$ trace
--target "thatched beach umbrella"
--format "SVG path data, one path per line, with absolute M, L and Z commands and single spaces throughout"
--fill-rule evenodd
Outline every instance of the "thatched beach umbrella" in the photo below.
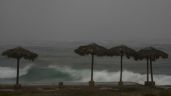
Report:
M 31 61 L 35 60 L 38 56 L 37 54 L 25 49 L 21 47 L 17 47 L 17 48 L 7 50 L 2 53 L 2 56 L 8 56 L 6 57 L 17 59 L 17 71 L 16 82 L 16 86 L 19 86 L 19 68 L 20 60 L 23 58 L 27 60 L 31 60 Z
M 95 82 L 93 80 L 93 76 L 94 62 L 94 56 L 105 56 L 106 55 L 106 51 L 107 49 L 101 46 L 94 43 L 91 44 L 83 46 L 81 46 L 77 49 L 75 50 L 75 54 L 76 53 L 82 56 L 89 55 L 91 55 L 92 60 L 91 67 L 91 82 Z
M 139 51 L 138 52 L 140 55 L 140 59 L 146 59 L 147 61 L 147 86 L 149 83 L 149 66 L 148 68 L 150 62 L 151 79 L 151 81 L 154 86 L 155 82 L 153 80 L 153 73 L 152 62 L 160 58 L 166 59 L 167 57 L 168 59 L 168 54 L 160 50 L 156 49 L 152 47 L 148 47 L 143 49 L 142 49 Z
M 114 47 L 108 50 L 108 55 L 111 56 L 120 56 L 121 58 L 120 64 L 121 63 L 120 69 L 121 67 L 120 72 L 120 80 L 119 84 L 122 85 L 123 84 L 122 79 L 123 64 L 123 57 L 125 56 L 129 59 L 131 57 L 135 57 L 137 54 L 138 53 L 134 50 L 124 45 L 119 45 L 121 46 Z

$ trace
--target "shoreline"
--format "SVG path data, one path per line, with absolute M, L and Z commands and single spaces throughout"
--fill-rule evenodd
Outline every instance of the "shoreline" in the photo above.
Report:
M 58 87 L 61 82 L 56 82 L 58 83 L 47 84 L 37 83 L 33 83 L 27 84 L 29 83 L 25 84 L 20 84 L 20 86 L 25 87 L 47 87 L 54 86 Z M 120 86 L 118 84 L 118 82 L 95 82 L 95 87 L 99 88 L 103 87 L 112 88 Z M 77 87 L 89 87 L 89 83 L 87 82 L 62 82 L 64 87 L 72 87 L 70 86 Z M 135 86 L 146 87 L 145 85 L 134 82 L 123 82 L 123 85 L 121 86 Z M 10 88 L 15 86 L 15 84 L 0 84 L 0 89 L 2 88 L 9 87 L 10 87 Z M 171 89 L 171 85 L 157 85 L 154 87 L 157 87 L 165 89 Z
M 50 96 L 89 96 L 121 96 L 118 94 L 125 94 L 122 96 L 171 96 L 171 85 L 164 86 L 169 88 L 163 88 L 162 86 L 150 87 L 134 83 L 130 85 L 121 85 L 123 86 L 115 85 L 107 85 L 103 84 L 99 85 L 98 83 L 94 86 L 96 87 L 89 87 L 87 82 L 87 85 L 72 84 L 68 85 L 65 84 L 65 82 L 63 87 L 61 87 L 57 85 L 21 85 L 21 87 L 19 88 L 17 88 L 13 85 L 6 85 L 0 84 L 0 96 Z M 147 95 L 149 94 L 154 94 L 152 95 Z M 161 95 L 161 94 L 165 94 L 166 95 Z M 110 84 L 112 83 L 107 83 Z

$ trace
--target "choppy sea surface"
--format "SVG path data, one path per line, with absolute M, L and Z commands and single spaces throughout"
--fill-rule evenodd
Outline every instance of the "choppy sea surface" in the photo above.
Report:
M 80 45 L 84 45 L 90 42 L 55 42 L 51 43 L 47 42 L 42 43 L 38 42 L 33 43 L 29 43 L 19 44 L 14 43 L 8 44 L 0 44 L 0 53 L 7 49 L 19 46 L 22 46 L 39 54 L 39 58 L 33 62 L 25 60 L 21 60 L 20 73 L 20 80 L 21 84 L 55 84 L 62 81 L 71 82 L 88 82 L 90 79 L 90 72 L 91 56 L 80 56 L 74 53 L 74 49 L 78 48 Z M 164 60 L 160 59 L 154 62 L 153 65 L 154 75 L 154 79 L 158 85 L 171 85 L 171 60 L 170 56 L 171 52 L 171 44 L 143 44 L 137 43 L 139 44 L 126 44 L 136 50 L 149 46 L 153 46 L 159 49 L 168 53 L 170 58 Z M 120 57 L 95 57 L 94 76 L 94 80 L 98 82 L 118 82 L 120 73 Z M 143 84 L 146 79 L 146 60 L 140 61 L 135 61 L 131 59 L 124 58 L 123 65 L 124 70 L 123 75 L 123 80 L 125 81 L 134 82 L 138 83 Z M 5 57 L 0 56 L 0 84 L 14 84 L 16 75 L 16 60 Z M 119 45 L 114 43 L 108 42 L 101 42 L 97 43 L 108 48 Z

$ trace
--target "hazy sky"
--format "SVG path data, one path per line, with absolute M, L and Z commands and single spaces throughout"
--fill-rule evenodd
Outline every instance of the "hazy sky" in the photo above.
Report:
M 77 40 L 75 41 L 83 40 L 87 40 L 91 41 L 96 40 L 111 40 L 115 41 L 132 40 L 144 40 L 149 41 L 153 40 L 171 41 L 171 0 L 0 0 L 0 41 L 9 41 L 16 40 L 14 41 L 20 40 L 18 41 L 26 40 L 31 41 L 48 40 L 52 41 L 65 40 Z

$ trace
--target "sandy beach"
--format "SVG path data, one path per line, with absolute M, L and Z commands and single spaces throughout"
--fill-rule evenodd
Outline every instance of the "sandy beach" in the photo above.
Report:
M 149 87 L 142 85 L 130 82 L 128 82 L 124 84 L 126 85 L 120 86 L 118 86 L 117 83 L 96 83 L 96 86 L 94 87 L 89 87 L 88 84 L 84 83 L 64 83 L 64 86 L 62 87 L 57 86 L 59 85 L 23 85 L 19 88 L 15 88 L 14 85 L 0 85 L 0 96 L 170 96 L 171 94 L 171 87 L 167 86 L 163 86 Z M 111 85 L 112 84 L 114 85 Z

